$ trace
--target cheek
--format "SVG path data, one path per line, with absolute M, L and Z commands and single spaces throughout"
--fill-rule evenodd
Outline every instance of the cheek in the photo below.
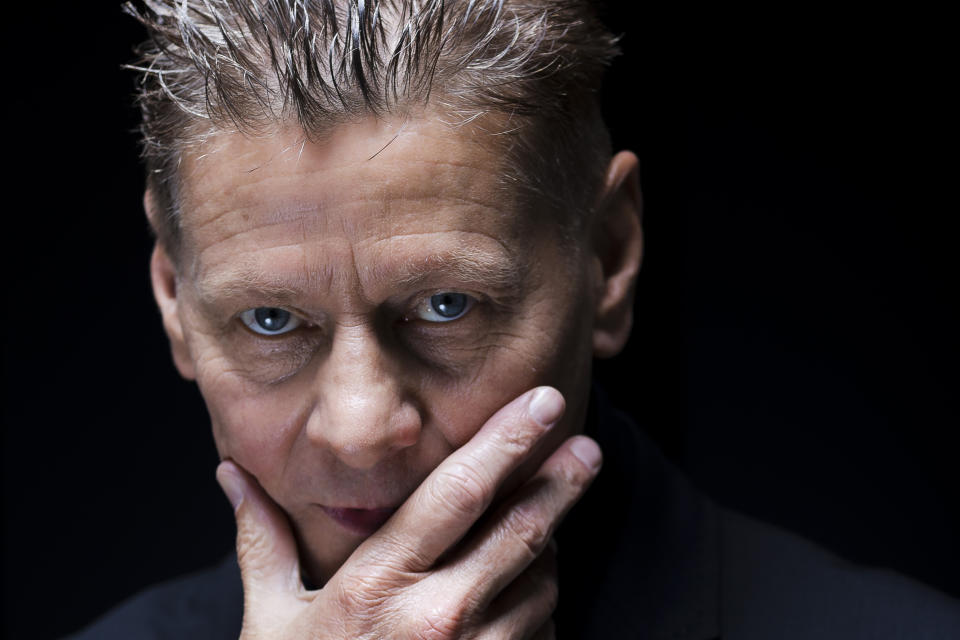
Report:
M 279 473 L 283 469 L 308 414 L 310 394 L 298 392 L 289 385 L 266 389 L 252 385 L 239 376 L 228 371 L 214 372 L 205 367 L 197 380 L 210 413 L 215 442 L 221 458 L 230 458 L 255 476 L 269 493 L 279 482 Z
M 489 418 L 519 393 L 511 396 L 512 389 L 502 388 L 494 388 L 478 380 L 473 384 L 460 384 L 444 390 L 431 392 L 431 397 L 426 398 L 426 403 L 430 408 L 431 418 L 445 441 L 453 448 L 458 448 L 470 440 Z
M 221 458 L 230 458 L 255 476 L 267 488 L 278 481 L 271 476 L 283 469 L 285 461 L 309 410 L 312 394 L 291 384 L 272 386 L 253 383 L 234 359 L 227 357 L 216 337 L 204 331 L 194 317 L 187 334 L 188 343 L 196 374 L 196 380 L 210 415 L 216 447 Z
M 568 419 L 579 415 L 578 408 L 588 394 L 591 362 L 589 328 L 578 313 L 556 314 L 556 306 L 549 306 L 551 312 L 524 319 L 522 333 L 511 334 L 510 339 L 488 350 L 485 359 L 472 375 L 447 386 L 432 388 L 427 404 L 446 440 L 456 448 L 470 439 L 494 413 L 519 396 L 537 386 L 550 385 L 561 391 L 568 403 Z M 573 426 L 562 429 L 568 432 Z

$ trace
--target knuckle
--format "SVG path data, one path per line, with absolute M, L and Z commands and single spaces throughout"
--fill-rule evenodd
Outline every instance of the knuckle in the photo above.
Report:
M 535 638 L 553 637 L 550 620 L 559 602 L 559 586 L 555 575 L 534 566 L 522 575 L 528 583 L 530 613 L 531 619 L 543 622 Z
M 238 528 L 236 543 L 238 563 L 241 567 L 252 569 L 260 558 L 269 553 L 272 545 L 269 536 L 263 528 L 248 526 L 242 526 Z
M 342 611 L 362 612 L 365 616 L 381 609 L 395 592 L 395 584 L 380 571 L 373 570 L 352 572 L 343 576 L 337 583 L 335 596 L 337 603 Z
M 518 505 L 508 511 L 504 518 L 504 527 L 507 533 L 524 545 L 532 558 L 537 556 L 546 544 L 551 532 L 549 524 L 544 523 L 532 510 Z
M 528 419 L 517 425 L 512 425 L 508 428 L 496 430 L 494 437 L 498 450 L 507 453 L 510 457 L 517 458 L 525 456 L 531 449 L 543 432 L 543 428 L 534 425 L 532 421 Z
M 559 473 L 560 478 L 568 487 L 572 487 L 579 494 L 586 490 L 594 477 L 581 463 L 575 464 L 564 464 L 560 466 Z
M 430 484 L 430 500 L 457 516 L 474 519 L 484 511 L 488 498 L 488 484 L 483 476 L 474 465 L 459 462 L 454 463 L 439 471 L 435 482 Z
M 403 572 L 412 562 L 419 567 L 426 567 L 432 565 L 432 559 L 424 555 L 406 540 L 399 536 L 381 532 L 379 537 L 379 541 L 375 548 L 370 552 L 372 562 L 379 567 L 392 567 L 398 572 Z
M 465 626 L 465 616 L 462 608 L 454 607 L 438 607 L 423 616 L 419 621 L 411 636 L 415 640 L 451 640 L 462 637 Z

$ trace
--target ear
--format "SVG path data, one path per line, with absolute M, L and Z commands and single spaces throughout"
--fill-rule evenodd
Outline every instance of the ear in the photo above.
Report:
M 642 259 L 643 241 L 641 224 L 642 198 L 639 183 L 639 162 L 634 152 L 622 151 L 610 161 L 599 206 L 594 218 L 592 234 L 595 263 L 595 299 L 593 337 L 594 356 L 600 358 L 612 357 L 621 351 L 628 339 L 632 325 L 634 289 Z
M 160 311 L 163 325 L 171 344 L 172 355 L 176 368 L 183 377 L 191 380 L 195 378 L 195 372 L 188 345 L 185 339 L 178 301 L 178 275 L 175 265 L 159 240 L 155 245 L 151 258 L 150 267 L 151 281 L 155 300 Z M 144 196 L 144 205 L 148 219 L 153 220 L 156 213 L 152 196 L 148 188 Z

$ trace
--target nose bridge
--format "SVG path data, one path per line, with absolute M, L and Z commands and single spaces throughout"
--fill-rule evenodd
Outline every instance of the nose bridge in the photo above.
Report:
M 330 350 L 320 370 L 317 383 L 321 385 L 318 404 L 308 424 L 308 434 L 311 439 L 329 448 L 348 466 L 363 469 L 371 468 L 397 450 L 411 446 L 418 441 L 420 433 L 420 416 L 406 396 L 401 380 L 399 368 L 385 349 L 372 327 L 364 324 L 339 325 L 334 332 Z

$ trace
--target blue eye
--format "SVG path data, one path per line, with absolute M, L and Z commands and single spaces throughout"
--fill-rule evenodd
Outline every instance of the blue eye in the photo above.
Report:
M 424 299 L 415 307 L 413 315 L 419 319 L 431 322 L 449 322 L 465 315 L 472 307 L 476 300 L 469 295 L 453 292 L 441 292 Z
M 240 319 L 250 330 L 262 335 L 280 335 L 298 328 L 303 323 L 300 319 L 284 309 L 272 307 L 259 307 L 245 311 L 240 314 Z

